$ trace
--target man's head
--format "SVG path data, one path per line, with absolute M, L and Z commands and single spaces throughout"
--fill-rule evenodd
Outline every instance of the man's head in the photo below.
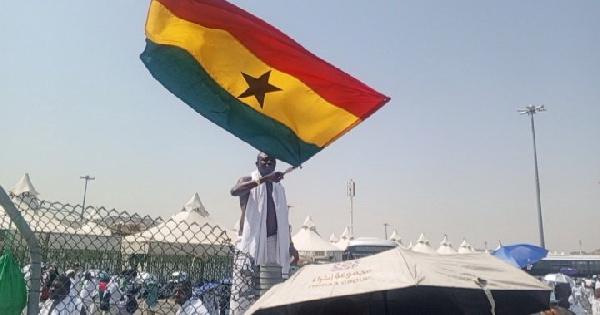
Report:
M 263 152 L 260 152 L 257 156 L 257 158 L 256 165 L 262 177 L 263 176 L 264 176 L 274 172 L 275 170 L 276 162 L 275 158 L 274 158 Z
M 60 275 L 54 280 L 50 286 L 49 291 L 50 299 L 55 300 L 61 300 L 68 296 L 70 291 L 71 282 L 69 278 L 65 275 Z
M 175 302 L 180 305 L 183 305 L 186 301 L 190 299 L 192 295 L 192 286 L 190 281 L 186 280 L 179 284 L 175 291 L 174 296 Z
M 74 279 L 76 274 L 75 270 L 70 269 L 65 272 L 65 275 L 70 278 Z

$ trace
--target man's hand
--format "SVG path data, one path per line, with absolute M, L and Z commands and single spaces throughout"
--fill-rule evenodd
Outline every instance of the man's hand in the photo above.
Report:
M 282 172 L 277 171 L 262 177 L 260 178 L 261 182 L 277 182 L 281 181 L 284 177 L 284 173 Z

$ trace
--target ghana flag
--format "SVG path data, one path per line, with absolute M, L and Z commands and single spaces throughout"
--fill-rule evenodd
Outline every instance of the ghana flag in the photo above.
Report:
M 387 102 L 389 98 L 314 55 L 279 30 L 245 11 L 223 0 L 152 0 L 146 24 L 146 47 L 140 58 L 153 76 L 171 92 L 204 117 L 258 149 L 294 166 L 300 165 L 346 132 L 368 117 Z

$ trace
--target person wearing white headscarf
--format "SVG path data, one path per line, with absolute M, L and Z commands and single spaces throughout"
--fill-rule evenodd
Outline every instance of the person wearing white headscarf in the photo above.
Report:
M 284 189 L 280 182 L 284 177 L 284 172 L 275 172 L 276 160 L 267 154 L 260 152 L 255 163 L 257 169 L 248 176 L 242 177 L 231 190 L 231 196 L 239 196 L 241 212 L 240 225 L 236 246 L 237 252 L 234 269 L 233 281 L 231 291 L 231 315 L 243 314 L 253 302 L 253 298 L 250 294 L 251 275 L 247 273 L 251 268 L 252 260 L 257 265 L 277 265 L 282 267 L 282 274 L 288 275 L 290 266 L 290 251 L 289 210 Z

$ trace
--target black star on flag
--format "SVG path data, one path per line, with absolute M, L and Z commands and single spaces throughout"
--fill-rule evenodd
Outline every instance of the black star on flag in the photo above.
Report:
M 267 93 L 278 91 L 282 90 L 272 85 L 268 82 L 270 75 L 270 70 L 256 78 L 242 72 L 242 74 L 249 87 L 237 98 L 244 98 L 254 96 L 258 102 L 261 108 L 263 108 L 265 95 Z

